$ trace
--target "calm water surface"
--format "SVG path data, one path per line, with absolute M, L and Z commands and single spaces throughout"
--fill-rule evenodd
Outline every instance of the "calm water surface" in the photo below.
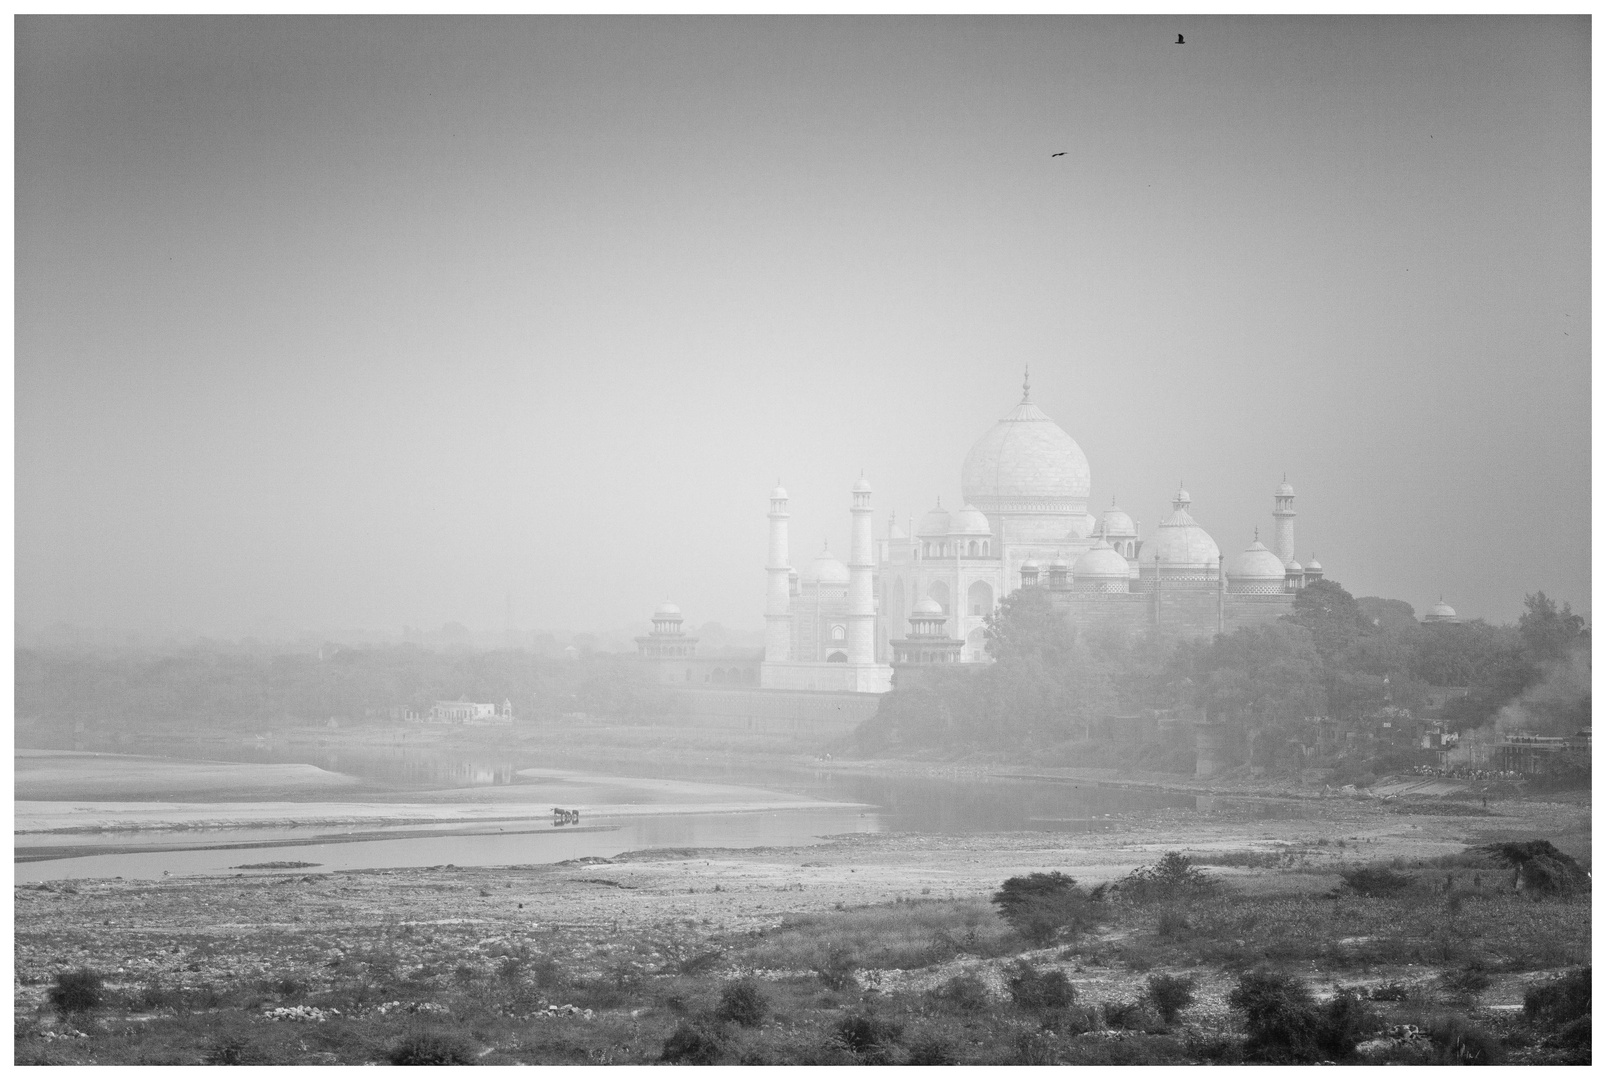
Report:
M 549 863 L 588 856 L 605 857 L 647 848 L 792 846 L 843 833 L 897 831 L 937 833 L 1036 831 L 1092 831 L 1107 827 L 1109 817 L 1164 807 L 1197 808 L 1191 795 L 1045 781 L 865 774 L 857 771 L 712 762 L 675 764 L 654 771 L 655 778 L 739 785 L 842 803 L 866 804 L 861 808 L 826 807 L 727 813 L 670 813 L 648 817 L 585 817 L 579 828 L 536 821 L 466 828 L 461 825 L 333 828 L 158 831 L 21 838 L 16 855 L 26 859 L 28 845 L 104 847 L 109 843 L 166 851 L 128 850 L 16 863 L 18 882 L 79 877 L 158 878 L 167 874 L 284 872 L 239 870 L 245 864 L 291 861 L 320 864 L 305 872 L 384 867 Z M 516 799 L 519 786 L 530 784 L 532 801 L 541 795 L 520 769 L 555 766 L 551 759 L 489 749 L 394 745 L 359 748 L 272 744 L 167 748 L 173 757 L 272 763 L 303 763 L 359 777 L 377 794 L 482 787 L 508 788 L 496 795 Z M 565 759 L 558 768 L 607 776 L 628 775 L 630 765 Z M 360 792 L 341 797 L 362 800 Z

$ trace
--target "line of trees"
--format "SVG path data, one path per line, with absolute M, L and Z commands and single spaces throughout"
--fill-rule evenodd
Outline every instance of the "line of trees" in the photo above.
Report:
M 522 651 L 436 650 L 407 645 L 328 649 L 323 656 L 300 654 L 266 656 L 214 650 L 190 650 L 172 653 L 63 647 L 16 650 L 15 696 L 19 736 L 36 737 L 84 725 L 90 729 L 136 732 L 260 731 L 336 720 L 347 722 L 388 718 L 394 710 L 426 711 L 435 700 L 513 701 L 516 714 L 527 719 L 553 718 L 568 711 L 630 719 L 643 705 L 641 673 L 631 657 L 596 652 L 570 659 L 541 657 Z
M 1588 663 L 1588 629 L 1583 619 L 1539 592 L 1526 598 L 1524 614 L 1515 626 L 1419 623 L 1406 602 L 1372 597 L 1357 599 L 1336 582 L 1321 581 L 1299 592 L 1289 617 L 1204 640 L 1163 640 L 1113 631 L 1080 633 L 1056 612 L 1045 589 L 1025 587 L 1005 598 L 989 622 L 990 667 L 926 671 L 916 685 L 892 692 L 856 739 L 864 753 L 909 755 L 991 751 L 1068 764 L 1111 765 L 1192 771 L 1192 735 L 1184 723 L 1167 736 L 1158 724 L 1110 724 L 1110 718 L 1202 713 L 1255 736 L 1275 763 L 1275 748 L 1299 736 L 1293 729 L 1315 716 L 1343 725 L 1373 717 L 1421 715 L 1433 688 L 1466 688 L 1444 707 L 1444 717 L 1454 730 L 1480 727 L 1564 663 Z M 1587 686 L 1582 694 L 1557 695 L 1534 722 L 1569 732 L 1590 723 Z

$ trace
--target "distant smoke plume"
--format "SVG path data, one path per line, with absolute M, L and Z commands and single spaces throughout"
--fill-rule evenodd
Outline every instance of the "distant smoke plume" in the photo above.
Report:
M 1541 678 L 1501 708 L 1490 723 L 1476 729 L 1462 732 L 1459 742 L 1448 757 L 1451 767 L 1468 767 L 1487 764 L 1493 747 L 1507 736 L 1519 733 L 1546 736 L 1569 736 L 1591 724 L 1591 660 L 1587 645 L 1573 648 L 1564 659 L 1544 664 Z
M 1590 723 L 1591 663 L 1588 647 L 1575 647 L 1563 660 L 1545 664 L 1541 679 L 1504 706 L 1495 717 L 1494 727 L 1501 734 L 1520 732 L 1549 736 L 1569 736 Z

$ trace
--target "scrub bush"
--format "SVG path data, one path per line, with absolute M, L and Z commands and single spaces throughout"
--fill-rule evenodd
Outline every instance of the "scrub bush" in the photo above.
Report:
M 1360 867 L 1340 872 L 1343 883 L 1357 895 L 1368 897 L 1379 897 L 1391 895 L 1405 890 L 1413 884 L 1413 880 L 1410 876 L 1380 867 Z
M 769 1003 L 756 979 L 744 978 L 726 985 L 721 993 L 719 1004 L 715 1012 L 716 1019 L 746 1027 L 757 1027 L 762 1025 L 769 1012 Z
M 840 945 L 832 947 L 823 959 L 816 964 L 814 969 L 821 982 L 829 989 L 839 991 L 855 988 L 858 979 L 854 973 L 858 964 L 851 951 Z
M 1499 1063 L 1502 1056 L 1498 1040 L 1474 1025 L 1460 1018 L 1450 1017 L 1432 1026 L 1429 1033 L 1435 1052 L 1435 1063 L 1455 1065 L 1487 1065 Z
M 1036 1010 L 1065 1008 L 1075 1002 L 1075 991 L 1063 971 L 1056 968 L 1040 970 L 1025 961 L 1019 961 L 1005 980 L 1012 1000 L 1018 1007 Z
M 1340 989 L 1330 1002 L 1318 1007 L 1307 988 L 1294 977 L 1278 972 L 1262 970 L 1244 973 L 1229 997 L 1229 1005 L 1243 1013 L 1248 1036 L 1243 1046 L 1247 1059 L 1280 1064 L 1310 1063 L 1321 1060 L 1342 1060 L 1353 1055 L 1356 1046 L 1376 1024 L 1376 1018 L 1359 993 L 1349 988 Z
M 726 1039 L 723 1031 L 707 1017 L 682 1018 L 666 1040 L 661 1051 L 661 1060 L 668 1063 L 696 1065 L 713 1065 L 725 1051 Z
M 1154 865 L 1139 867 L 1119 882 L 1119 892 L 1124 899 L 1137 903 L 1183 900 L 1201 896 L 1213 891 L 1215 884 L 1205 873 L 1192 865 L 1188 858 L 1179 852 L 1166 852 Z
M 469 1046 L 460 1037 L 434 1032 L 417 1032 L 405 1036 L 394 1045 L 387 1056 L 390 1064 L 407 1066 L 470 1065 L 474 1063 L 474 1056 Z
M 981 1012 L 991 1005 L 992 997 L 985 983 L 974 974 L 961 974 L 955 976 L 930 992 L 942 1005 L 968 1012 Z
M 1175 1023 L 1179 1013 L 1193 1002 L 1195 982 L 1194 978 L 1165 974 L 1150 975 L 1143 996 L 1167 1024 Z
M 1098 902 L 1077 885 L 1073 878 L 1056 871 L 1047 873 L 1036 873 L 1007 879 L 992 898 L 1003 918 L 1022 938 L 1036 945 L 1047 945 L 1061 929 L 1077 935 L 1093 928 L 1099 923 Z
M 1570 971 L 1560 978 L 1533 986 L 1525 994 L 1523 1004 L 1524 1013 L 1529 1020 L 1547 1029 L 1557 1029 L 1591 1013 L 1591 983 L 1592 965 Z
M 903 1030 L 901 1024 L 883 1019 L 870 1012 L 855 1012 L 844 1017 L 836 1026 L 833 1041 L 856 1055 L 866 1063 L 891 1064 Z
M 87 967 L 82 967 L 72 971 L 58 972 L 54 978 L 54 984 L 48 992 L 49 1002 L 62 1014 L 87 1012 L 102 1004 L 104 984 L 100 975 Z

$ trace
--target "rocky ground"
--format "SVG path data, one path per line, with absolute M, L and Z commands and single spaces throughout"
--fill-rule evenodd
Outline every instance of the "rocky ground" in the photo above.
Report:
M 1415 864 L 1492 839 L 1546 837 L 1587 862 L 1590 824 L 1587 806 L 1531 800 L 1495 802 L 1487 813 L 1445 813 L 1443 804 L 1418 803 L 1412 813 L 1376 799 L 1326 798 L 1316 814 L 1279 811 L 1277 800 L 1237 801 L 1215 813 L 1156 811 L 1112 821 L 1107 832 L 944 836 L 856 834 L 787 849 L 658 850 L 558 865 L 196 877 L 158 881 L 86 880 L 17 888 L 15 895 L 15 998 L 19 1062 L 32 1046 L 48 1060 L 76 1060 L 70 1049 L 101 1043 L 46 1006 L 54 974 L 85 966 L 103 974 L 124 1024 L 147 1024 L 224 987 L 260 989 L 245 1010 L 284 1023 L 316 1023 L 293 1010 L 341 1007 L 316 995 L 345 987 L 346 1018 L 429 1004 L 350 999 L 353 984 L 392 985 L 407 972 L 471 982 L 534 956 L 598 977 L 629 958 L 633 971 L 671 970 L 699 954 L 730 954 L 731 944 L 803 919 L 878 905 L 971 902 L 979 911 L 1005 878 L 1052 868 L 1090 885 L 1115 880 L 1172 849 L 1191 853 L 1235 894 L 1315 897 L 1333 891 L 1339 867 L 1361 863 Z M 998 989 L 1004 965 L 1022 956 L 1061 960 L 1083 994 L 1099 999 L 1135 996 L 1146 974 L 1140 962 L 1110 960 L 1139 929 L 1117 926 L 1101 932 L 1103 945 L 1071 955 L 1017 948 L 1002 956 L 960 954 L 915 969 L 863 966 L 858 981 L 870 993 L 924 992 L 967 970 Z M 1230 1023 L 1224 999 L 1231 980 L 1219 963 L 1192 966 L 1201 983 L 1191 1020 L 1205 1026 Z M 1555 972 L 1528 964 L 1524 971 L 1495 972 L 1479 999 L 1483 1009 L 1516 1009 L 1527 986 Z M 1388 963 L 1386 957 L 1365 965 L 1369 981 L 1427 984 L 1441 973 L 1413 962 Z M 569 1006 L 549 992 L 525 1003 L 531 1015 Z M 809 978 L 809 971 L 760 971 L 771 979 Z M 1312 963 L 1312 985 L 1324 985 L 1320 964 Z M 570 1019 L 586 1023 L 585 1009 L 577 1004 Z M 1353 946 L 1364 951 L 1368 935 L 1354 934 Z

